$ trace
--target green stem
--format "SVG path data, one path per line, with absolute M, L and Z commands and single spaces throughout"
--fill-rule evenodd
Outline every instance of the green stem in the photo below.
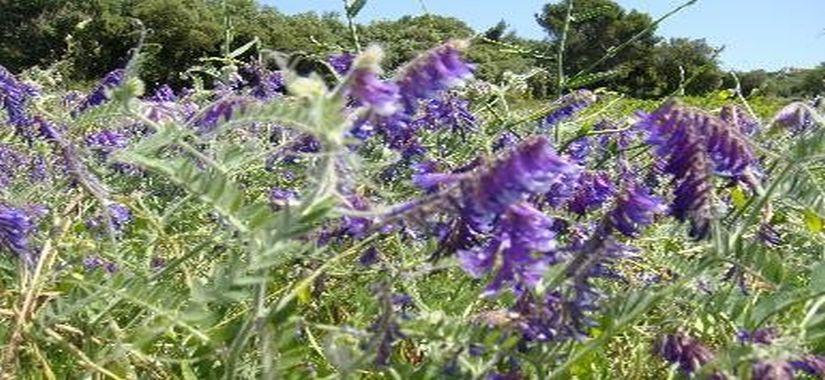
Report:
M 348 0 L 343 0 L 348 23 L 348 27 L 353 44 L 355 47 L 357 52 L 361 53 L 362 49 L 360 43 L 356 25 L 354 24 L 353 19 L 350 14 L 348 7 Z
M 564 52 L 572 17 L 573 4 L 573 0 L 567 0 L 567 9 L 563 28 L 560 40 L 557 47 L 557 97 L 561 97 L 565 86 L 564 67 Z M 554 126 L 554 141 L 559 141 L 559 126 L 558 123 Z

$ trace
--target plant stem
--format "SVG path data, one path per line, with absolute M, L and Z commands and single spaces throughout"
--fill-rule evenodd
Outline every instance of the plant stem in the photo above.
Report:
M 564 72 L 564 53 L 569 31 L 570 24 L 572 19 L 572 13 L 574 1 L 572 0 L 567 0 L 567 4 L 566 15 L 564 20 L 564 24 L 557 48 L 556 62 L 557 70 L 557 96 L 561 97 L 565 83 Z
M 43 275 L 51 268 L 53 255 L 57 252 L 52 248 L 56 242 L 66 234 L 70 225 L 68 215 L 79 203 L 84 195 L 81 194 L 71 201 L 62 214 L 55 217 L 55 228 L 52 233 L 52 237 L 45 242 L 38 258 L 34 273 L 29 281 L 21 281 L 21 292 L 24 296 L 17 312 L 17 318 L 2 353 L 2 359 L 0 363 L 0 380 L 13 379 L 16 372 L 16 362 L 18 349 L 23 339 L 23 328 L 31 321 L 36 307 L 35 302 L 38 296 Z M 21 278 L 25 278 L 26 272 L 21 274 Z
M 360 43 L 356 25 L 354 24 L 353 19 L 350 13 L 349 9 L 348 0 L 343 0 L 344 5 L 348 23 L 348 27 L 353 44 L 355 46 L 356 50 L 359 54 L 362 50 Z
M 557 97 L 561 98 L 565 86 L 564 65 L 564 52 L 570 26 L 574 0 L 567 0 L 567 6 L 563 29 L 557 48 Z M 560 131 L 559 124 L 557 123 L 554 127 L 554 141 L 558 142 Z

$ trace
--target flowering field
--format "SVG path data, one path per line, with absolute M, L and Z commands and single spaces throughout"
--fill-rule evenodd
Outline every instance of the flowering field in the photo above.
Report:
M 521 76 L 492 84 L 472 78 L 475 67 L 462 53 L 469 41 L 453 40 L 423 53 L 395 72 L 382 72 L 380 47 L 313 60 L 313 71 L 298 70 L 294 58 L 271 52 L 240 60 L 246 46 L 193 71 L 193 85 L 177 92 L 164 85 L 150 91 L 141 80 L 141 52 L 87 91 L 74 91 L 49 69 L 14 74 L 0 67 L 0 208 L 0 378 L 40 379 L 363 378 L 727 378 L 780 379 L 825 377 L 825 194 L 824 187 L 825 121 L 815 101 L 782 103 L 746 98 L 734 88 L 709 97 L 637 101 L 609 91 L 569 89 L 553 102 L 525 102 Z

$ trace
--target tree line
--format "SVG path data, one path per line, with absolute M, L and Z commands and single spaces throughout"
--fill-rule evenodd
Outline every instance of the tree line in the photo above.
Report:
M 50 0 L 0 1 L 0 63 L 13 71 L 60 62 L 66 75 L 75 80 L 92 80 L 125 63 L 140 37 L 140 30 L 132 20 L 140 19 L 148 32 L 144 46 L 143 76 L 151 86 L 166 83 L 181 87 L 187 81 L 181 74 L 205 57 L 218 56 L 225 49 L 236 48 L 258 37 L 262 48 L 319 57 L 355 49 L 347 23 L 336 13 L 287 15 L 253 0 Z M 540 98 L 559 92 L 559 87 L 604 87 L 640 98 L 652 98 L 674 94 L 699 95 L 735 85 L 734 77 L 720 68 L 719 49 L 702 40 L 680 38 L 666 40 L 656 35 L 656 23 L 649 15 L 633 10 L 626 10 L 610 0 L 576 0 L 570 10 L 566 1 L 546 4 L 536 15 L 536 20 L 547 32 L 547 38 L 540 40 L 524 39 L 511 32 L 504 20 L 485 31 L 475 31 L 460 19 L 433 15 L 407 16 L 397 19 L 355 25 L 361 44 L 380 43 L 385 47 L 387 69 L 391 70 L 420 52 L 450 38 L 474 38 L 468 54 L 478 64 L 477 75 L 485 80 L 498 81 L 509 71 L 515 73 L 534 72 L 527 81 L 533 93 Z M 814 95 L 825 91 L 825 68 L 824 64 L 815 68 L 770 72 L 759 70 L 737 74 L 744 93 L 787 97 Z M 558 78 L 558 46 L 564 34 L 563 81 Z M 224 46 L 228 33 L 232 34 L 233 46 Z

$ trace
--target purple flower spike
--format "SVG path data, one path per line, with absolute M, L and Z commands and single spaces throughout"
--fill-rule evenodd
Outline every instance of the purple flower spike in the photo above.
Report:
M 752 371 L 751 378 L 754 380 L 792 380 L 795 378 L 791 364 L 783 360 L 763 360 L 756 363 L 752 366 Z
M 414 173 L 412 177 L 412 182 L 418 187 L 428 192 L 433 192 L 439 188 L 442 185 L 456 182 L 461 176 L 460 174 L 450 173 L 443 173 L 439 172 L 437 163 L 432 161 L 425 161 L 413 165 Z
M 26 211 L 4 205 L 0 205 L 0 248 L 11 252 L 11 253 L 24 260 L 27 265 L 32 266 L 35 264 L 35 259 L 29 245 L 29 237 L 33 232 L 35 227 L 31 217 Z
M 328 57 L 327 61 L 332 68 L 340 75 L 344 75 L 349 72 L 355 60 L 355 56 L 348 52 L 344 52 L 339 54 L 333 54 Z
M 664 337 L 656 344 L 655 349 L 658 354 L 667 361 L 671 363 L 678 364 L 680 369 L 687 374 L 692 374 L 714 359 L 714 353 L 700 342 L 682 333 L 678 333 L 673 335 L 668 335 Z
M 108 206 L 109 214 L 111 221 L 113 225 L 116 230 L 122 230 L 132 219 L 132 215 L 130 209 L 124 205 L 119 203 L 113 203 Z
M 132 219 L 131 211 L 126 206 L 119 203 L 112 203 L 107 206 L 107 214 L 94 217 L 86 221 L 87 228 L 92 229 L 108 228 L 106 222 L 106 216 L 115 232 L 120 232 Z
M 356 66 L 351 75 L 350 82 L 350 92 L 352 97 L 359 103 L 363 105 L 368 106 L 379 116 L 390 116 L 397 112 L 399 108 L 398 103 L 400 99 L 399 90 L 398 86 L 393 83 L 382 81 L 379 77 L 381 70 L 379 65 L 383 54 L 380 48 L 376 46 L 372 46 L 360 55 L 355 63 Z
M 277 187 L 273 187 L 270 191 L 269 195 L 269 199 L 271 206 L 274 211 L 279 211 L 284 209 L 288 207 L 293 202 L 298 199 L 298 194 L 294 190 Z
M 476 128 L 476 119 L 469 109 L 469 101 L 461 98 L 453 94 L 446 94 L 440 98 L 428 100 L 424 110 L 424 115 L 413 122 L 419 125 L 419 126 L 430 130 L 449 129 L 454 133 L 458 133 L 464 135 L 474 131 Z
M 119 268 L 116 263 L 107 261 L 98 256 L 94 255 L 85 257 L 82 262 L 85 269 L 90 272 L 101 268 L 105 270 L 108 274 L 113 274 L 118 272 Z
M 557 293 L 548 291 L 543 300 L 531 294 L 527 293 L 521 296 L 516 303 L 514 310 L 519 315 L 518 324 L 524 339 L 529 342 L 546 342 L 557 338 L 576 334 L 566 317 L 568 314 L 565 310 L 565 300 Z
M 766 328 L 757 329 L 753 331 L 741 330 L 737 333 L 737 337 L 740 342 L 745 343 L 749 343 L 767 345 L 773 344 L 771 343 L 780 336 L 778 329 L 771 327 Z
M 605 202 L 615 193 L 616 189 L 608 173 L 603 170 L 598 172 L 586 172 L 579 176 L 576 191 L 567 206 L 570 211 L 579 215 L 584 215 L 590 211 L 598 208 Z
M 591 142 L 591 138 L 580 138 L 574 141 L 569 145 L 567 150 L 570 158 L 574 161 L 580 164 L 584 164 L 592 149 Z
M 741 133 L 750 136 L 752 136 L 759 132 L 760 126 L 759 120 L 754 119 L 744 108 L 734 105 L 726 105 L 721 110 L 719 115 L 721 119 L 731 125 L 738 127 Z
M 399 86 L 403 104 L 407 113 L 412 114 L 417 107 L 418 100 L 434 98 L 437 93 L 459 85 L 471 77 L 474 67 L 463 60 L 460 53 L 467 47 L 467 41 L 452 41 L 426 52 L 411 62 L 401 70 L 400 74 L 396 81 Z
M 493 237 L 485 246 L 459 252 L 459 260 L 465 270 L 473 276 L 479 277 L 491 272 L 498 262 L 498 273 L 488 286 L 485 294 L 490 295 L 496 293 L 505 285 L 512 285 L 518 294 L 527 287 L 532 287 L 540 280 L 548 264 L 547 256 L 555 247 L 555 234 L 552 229 L 553 220 L 526 203 L 520 203 L 509 207 Z M 537 252 L 545 255 L 536 256 Z
M 690 236 L 703 239 L 708 233 L 713 206 L 711 202 L 712 180 L 713 171 L 730 176 L 739 176 L 747 172 L 754 161 L 749 142 L 738 128 L 710 115 L 669 102 L 651 114 L 644 116 L 637 126 L 649 132 L 648 142 L 656 147 L 656 153 L 663 161 L 662 171 L 673 176 L 673 180 L 676 184 L 674 201 L 671 207 L 671 213 L 681 221 L 689 220 L 691 224 Z
M 90 108 L 98 106 L 104 103 L 110 99 L 110 92 L 115 88 L 121 85 L 125 77 L 125 70 L 121 69 L 117 69 L 107 74 L 100 83 L 83 101 L 74 112 L 75 115 L 83 112 Z
M 110 154 L 127 146 L 129 142 L 129 138 L 124 132 L 109 130 L 105 130 L 88 135 L 84 141 L 90 149 L 97 151 L 100 153 L 101 158 L 106 159 Z
M 105 271 L 109 274 L 113 274 L 119 271 L 119 267 L 116 263 L 112 262 L 106 262 L 103 267 Z
M 250 77 L 249 82 L 251 89 L 251 95 L 257 99 L 268 100 L 278 97 L 286 91 L 286 85 L 283 73 L 279 71 L 271 71 L 264 67 L 258 64 L 251 64 L 243 68 L 244 72 L 248 73 Z
M 177 97 L 172 89 L 168 84 L 165 84 L 156 89 L 150 100 L 154 102 L 173 102 L 177 101 Z
M 379 258 L 379 252 L 374 246 L 370 246 L 367 250 L 365 250 L 359 258 L 359 264 L 363 266 L 367 267 L 371 266 L 377 262 Z
M 551 186 L 549 191 L 543 194 L 545 203 L 553 208 L 559 208 L 572 200 L 577 190 L 578 179 L 581 174 L 579 170 L 580 166 L 575 166 L 576 170 L 564 173 L 555 180 Z
M 652 224 L 654 216 L 665 211 L 665 207 L 661 199 L 651 195 L 649 190 L 643 186 L 635 182 L 632 178 L 627 178 L 624 189 L 618 197 L 614 208 L 609 215 L 611 225 L 625 236 L 634 237 L 638 235 L 640 229 Z
M 509 131 L 504 131 L 499 137 L 493 145 L 493 151 L 499 151 L 503 149 L 507 149 L 517 145 L 520 140 L 515 134 Z
M 0 144 L 0 189 L 9 186 L 19 173 L 21 168 L 30 160 L 28 156 L 6 144 Z
M 477 178 L 477 182 L 468 189 L 468 201 L 465 205 L 464 214 L 469 220 L 473 221 L 474 227 L 481 231 L 488 229 L 487 225 L 498 215 L 502 214 L 510 205 L 526 199 L 528 195 L 548 192 L 564 175 L 578 172 L 577 167 L 567 162 L 557 155 L 546 138 L 540 137 L 523 142 L 517 147 L 505 158 L 496 163 Z
M 774 118 L 773 124 L 784 129 L 788 130 L 794 135 L 803 133 L 813 129 L 817 124 L 813 116 L 816 111 L 810 106 L 803 102 L 793 102 L 780 110 Z
M 825 356 L 819 356 L 809 355 L 797 360 L 792 361 L 791 364 L 792 367 L 797 370 L 808 374 L 812 376 L 825 377 Z
M 368 218 L 359 216 L 346 215 L 341 218 L 341 225 L 337 232 L 337 236 L 349 236 L 357 239 L 363 237 L 372 225 L 372 220 Z M 347 198 L 348 208 L 354 211 L 364 212 L 369 210 L 370 206 L 368 200 L 358 195 L 352 195 Z
M 766 222 L 761 223 L 757 232 L 757 239 L 762 242 L 766 245 L 770 247 L 775 247 L 781 245 L 783 242 L 782 236 L 776 227 Z
M 553 103 L 558 106 L 545 117 L 541 125 L 542 129 L 547 129 L 573 117 L 579 112 L 596 102 L 597 98 L 590 90 L 582 89 L 563 96 Z
M 87 271 L 92 271 L 101 267 L 104 265 L 104 262 L 100 257 L 96 256 L 88 256 L 83 259 L 83 265 Z
M 200 119 L 195 121 L 194 124 L 198 128 L 198 132 L 202 134 L 207 134 L 213 131 L 221 121 L 227 121 L 231 119 L 233 115 L 239 112 L 243 112 L 248 104 L 248 99 L 237 97 L 229 97 L 219 101 L 211 106 L 202 116 Z
M 0 65 L 0 108 L 4 108 L 7 114 L 9 123 L 14 126 L 20 128 L 27 126 L 32 122 L 26 110 L 26 105 L 31 97 L 37 96 L 37 91 L 32 87 L 25 84 L 16 79 L 13 74 Z

